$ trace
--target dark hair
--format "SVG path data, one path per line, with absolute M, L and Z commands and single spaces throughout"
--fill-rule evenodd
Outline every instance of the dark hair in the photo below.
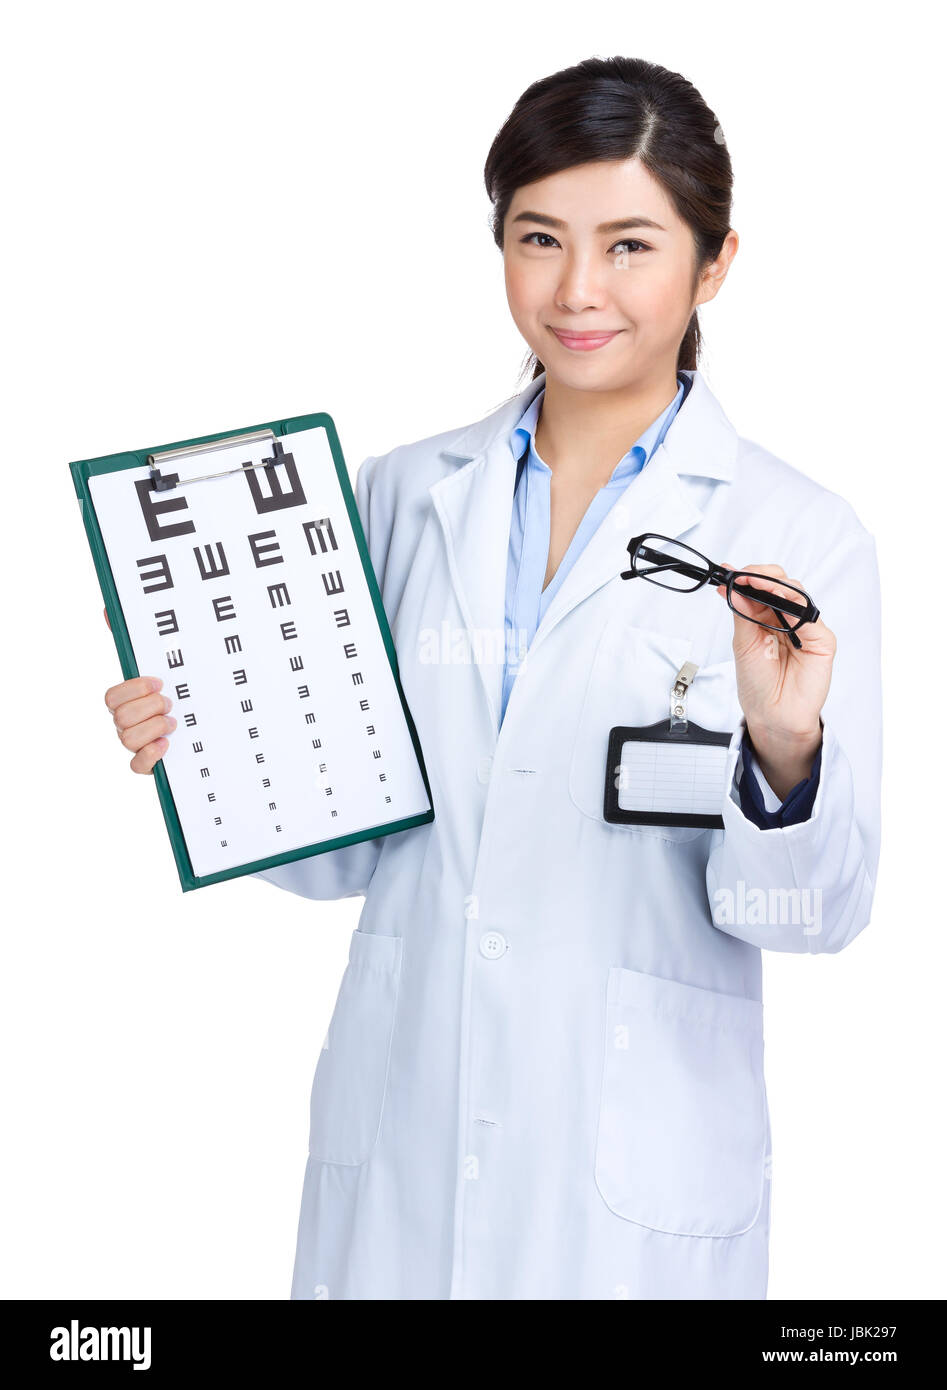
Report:
M 504 220 L 517 187 L 591 161 L 636 158 L 662 184 L 679 216 L 692 228 L 696 250 L 694 290 L 702 268 L 717 257 L 730 227 L 733 176 L 731 162 L 719 123 L 695 87 L 682 76 L 645 60 L 619 56 L 589 59 L 534 82 L 523 92 L 491 145 L 484 168 L 485 185 L 493 207 L 491 227 L 496 244 L 502 252 Z M 677 369 L 696 369 L 701 337 L 696 309 L 680 344 Z M 524 371 L 532 360 L 534 380 L 546 368 L 531 352 Z

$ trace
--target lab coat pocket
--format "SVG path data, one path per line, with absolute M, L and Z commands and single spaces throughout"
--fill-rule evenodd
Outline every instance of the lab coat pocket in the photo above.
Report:
M 402 937 L 369 934 L 356 929 L 352 935 L 348 964 L 344 974 L 325 1043 L 317 1065 L 311 1094 L 310 1155 L 316 1161 L 352 1166 L 364 1164 L 373 1149 L 379 1133 L 383 1111 L 403 949 Z
M 691 986 L 616 966 L 608 973 L 604 1061 L 595 1162 L 595 1182 L 609 1209 L 625 1219 L 657 1231 L 678 1235 L 718 1237 L 738 1235 L 754 1225 L 765 1193 L 766 1095 L 763 1071 L 762 1004 L 756 1000 Z
M 713 832 L 699 827 L 622 824 L 605 821 L 604 804 L 609 732 L 614 726 L 647 726 L 670 716 L 670 694 L 678 670 L 690 657 L 691 639 L 675 634 L 666 634 L 630 624 L 624 616 L 618 614 L 606 626 L 593 658 L 578 722 L 569 772 L 569 796 L 584 814 L 599 822 L 609 834 L 662 840 L 670 843 L 690 841 Z M 706 729 L 731 731 L 737 727 L 741 713 L 736 694 L 735 666 L 732 658 L 702 664 L 687 695 L 687 716 Z

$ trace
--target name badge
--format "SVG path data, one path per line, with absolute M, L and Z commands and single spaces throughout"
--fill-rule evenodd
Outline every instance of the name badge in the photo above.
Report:
M 731 732 L 707 730 L 686 717 L 687 692 L 699 667 L 688 661 L 678 671 L 670 696 L 670 718 L 644 727 L 616 726 L 609 731 L 604 794 L 604 818 L 611 823 L 723 828 L 724 822 L 719 810 L 727 791 L 727 766 Z

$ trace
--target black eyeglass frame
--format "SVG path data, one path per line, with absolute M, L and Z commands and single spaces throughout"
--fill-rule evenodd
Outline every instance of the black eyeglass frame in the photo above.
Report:
M 755 578 L 774 583 L 772 577 L 749 571 L 731 570 L 713 563 L 699 551 L 673 538 L 655 533 L 645 533 L 630 540 L 627 547 L 630 557 L 631 569 L 620 573 L 623 579 L 641 577 L 659 586 L 678 592 L 694 592 L 705 584 L 726 585 L 727 604 L 737 616 L 770 630 L 783 631 L 797 649 L 803 645 L 796 634 L 798 627 L 819 619 L 819 611 L 806 591 L 794 585 L 779 580 L 781 587 L 799 594 L 806 602 L 802 604 L 741 584 L 737 592 L 772 609 L 778 620 L 778 624 L 768 624 L 740 612 L 733 604 L 732 592 L 737 579 Z M 636 568 L 638 559 L 663 561 L 659 568 L 672 571 L 697 580 L 690 588 L 682 589 L 666 584 Z M 648 552 L 647 541 L 667 542 L 680 549 L 687 551 L 702 563 L 700 568 L 682 559 L 675 559 L 657 551 Z M 793 626 L 787 622 L 783 613 L 799 619 Z

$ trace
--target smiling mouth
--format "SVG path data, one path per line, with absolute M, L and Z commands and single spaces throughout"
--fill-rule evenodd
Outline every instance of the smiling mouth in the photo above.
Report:
M 564 330 L 559 330 L 550 325 L 550 330 L 557 338 L 562 345 L 572 350 L 592 350 L 606 344 L 622 330 L 606 331 L 587 331 L 583 332 Z

